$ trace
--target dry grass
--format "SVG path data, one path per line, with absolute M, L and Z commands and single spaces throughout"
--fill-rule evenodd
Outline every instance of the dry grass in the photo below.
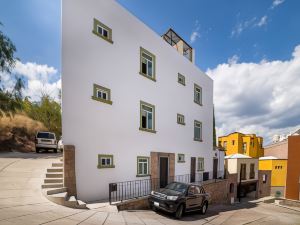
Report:
M 34 138 L 37 131 L 46 131 L 45 126 L 40 122 L 33 120 L 27 116 L 22 114 L 18 114 L 13 117 L 0 117 L 0 151 L 8 151 L 15 150 L 28 152 L 29 151 L 34 151 Z

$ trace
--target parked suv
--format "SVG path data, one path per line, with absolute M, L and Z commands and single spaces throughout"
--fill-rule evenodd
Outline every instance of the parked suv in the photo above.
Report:
M 49 150 L 53 150 L 56 154 L 57 152 L 57 142 L 55 134 L 51 132 L 37 132 L 35 140 L 35 145 L 36 153 L 39 153 L 41 149 Z
M 203 214 L 205 214 L 207 210 L 210 196 L 205 191 L 203 187 L 199 185 L 182 183 L 178 182 L 172 182 L 164 188 L 157 191 L 152 191 L 149 200 L 150 205 L 153 210 L 160 209 L 170 213 L 175 213 L 176 218 L 181 218 L 184 212 L 199 211 Z

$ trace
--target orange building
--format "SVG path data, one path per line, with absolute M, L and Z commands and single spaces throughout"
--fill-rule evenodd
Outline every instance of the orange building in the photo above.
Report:
M 283 140 L 269 145 L 264 147 L 264 153 L 265 157 L 270 156 L 276 157 L 282 159 L 287 159 L 287 167 L 286 180 L 286 184 L 284 192 L 284 197 L 288 199 L 300 200 L 300 128 L 298 131 Z

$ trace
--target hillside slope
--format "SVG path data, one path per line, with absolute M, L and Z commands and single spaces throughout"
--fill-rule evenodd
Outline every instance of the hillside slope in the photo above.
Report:
M 0 151 L 16 151 L 29 152 L 35 150 L 34 145 L 34 141 L 35 135 L 37 131 L 45 131 L 47 130 L 43 124 L 43 123 L 34 120 L 25 115 L 22 114 L 18 114 L 13 117 L 0 117 Z

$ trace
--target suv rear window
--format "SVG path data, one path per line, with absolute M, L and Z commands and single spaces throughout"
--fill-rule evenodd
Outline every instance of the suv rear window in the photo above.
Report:
M 52 133 L 44 132 L 40 132 L 37 134 L 37 138 L 51 139 L 55 139 L 54 134 Z

